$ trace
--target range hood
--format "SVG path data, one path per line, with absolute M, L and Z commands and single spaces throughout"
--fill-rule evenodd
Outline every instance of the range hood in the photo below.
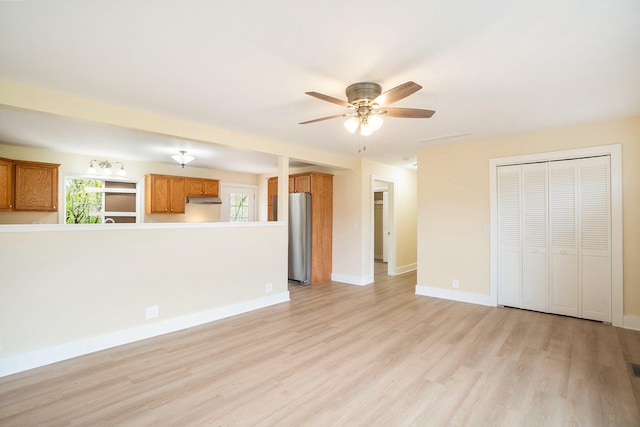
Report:
M 222 202 L 221 198 L 217 197 L 199 196 L 188 196 L 187 199 L 187 203 L 196 204 L 221 204 Z

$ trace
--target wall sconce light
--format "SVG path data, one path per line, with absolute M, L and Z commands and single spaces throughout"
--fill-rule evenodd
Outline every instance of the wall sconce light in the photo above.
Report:
M 186 164 L 187 164 L 192 161 L 196 158 L 190 155 L 187 155 L 185 150 L 181 150 L 178 154 L 171 156 L 175 161 L 181 164 L 182 168 L 184 168 Z
M 104 175 L 113 175 L 112 167 L 116 165 L 121 165 L 117 173 L 118 176 L 126 176 L 126 173 L 123 162 L 111 162 L 107 160 L 99 161 L 95 159 L 90 161 L 90 164 L 86 174 L 90 174 L 94 175 L 99 174 L 95 166 L 97 164 L 101 171 Z

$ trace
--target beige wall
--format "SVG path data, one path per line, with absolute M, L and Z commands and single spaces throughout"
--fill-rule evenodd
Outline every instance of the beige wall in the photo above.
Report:
M 428 148 L 418 151 L 418 285 L 451 290 L 452 279 L 459 279 L 461 292 L 490 295 L 490 236 L 484 232 L 483 226 L 490 223 L 489 186 L 489 159 L 612 144 L 622 144 L 624 263 L 624 316 L 640 316 L 640 225 L 637 217 L 640 207 L 640 117 L 627 119 L 545 131 L 481 141 Z
M 365 284 L 373 280 L 373 201 L 374 179 L 393 181 L 393 188 L 394 219 L 392 224 L 395 234 L 396 269 L 403 271 L 414 269 L 417 261 L 416 240 L 416 172 L 367 160 L 361 160 L 359 167 L 352 170 L 334 170 L 333 274 L 336 280 L 345 280 L 351 283 Z
M 362 226 L 360 210 L 360 205 L 363 190 L 360 178 L 360 167 L 354 170 L 334 172 L 333 187 L 334 196 L 333 205 L 333 275 L 352 278 L 354 280 L 360 280 L 365 274 L 361 265 L 361 261 L 363 254 L 361 230 Z
M 143 326 L 155 322 L 201 312 L 287 292 L 286 268 L 286 227 L 277 223 L 256 223 L 237 225 L 219 223 L 165 226 L 155 226 L 150 224 L 78 226 L 69 232 L 69 226 L 0 226 L 0 258 L 2 265 L 2 280 L 0 288 L 0 372 L 8 369 L 2 359 L 10 356 Z M 145 320 L 145 308 L 158 305 L 160 315 L 157 319 Z M 267 282 L 273 285 L 272 293 L 265 292 Z
M 125 165 L 128 178 L 137 179 L 143 184 L 145 174 L 152 173 L 203 178 L 219 179 L 223 183 L 258 185 L 259 175 L 227 171 L 189 167 L 183 168 L 177 165 L 130 161 L 129 160 L 110 157 L 106 160 L 117 161 L 122 161 Z M 22 160 L 35 161 L 60 164 L 59 173 L 59 206 L 64 206 L 64 177 L 68 175 L 85 174 L 90 161 L 97 157 L 71 154 L 39 149 L 0 144 L 0 157 Z M 195 205 L 187 204 L 185 214 L 167 215 L 162 214 L 144 215 L 144 222 L 205 222 L 220 221 L 220 205 Z M 59 217 L 58 213 L 34 212 L 0 212 L 0 224 L 27 224 L 33 222 L 48 224 L 57 224 Z M 144 198 L 142 198 L 142 210 L 144 213 Z M 98 160 L 105 160 L 102 156 Z

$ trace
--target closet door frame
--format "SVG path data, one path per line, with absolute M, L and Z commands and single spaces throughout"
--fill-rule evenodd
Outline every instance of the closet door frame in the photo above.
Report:
M 490 159 L 489 164 L 490 190 L 490 250 L 491 254 L 490 269 L 490 279 L 491 283 L 490 298 L 492 305 L 498 306 L 498 230 L 497 215 L 498 192 L 497 182 L 498 166 L 554 160 L 572 159 L 585 157 L 610 155 L 611 188 L 611 303 L 612 325 L 619 327 L 624 327 L 623 298 L 623 246 L 622 237 L 622 178 L 621 145 L 616 144 L 609 145 L 516 156 Z

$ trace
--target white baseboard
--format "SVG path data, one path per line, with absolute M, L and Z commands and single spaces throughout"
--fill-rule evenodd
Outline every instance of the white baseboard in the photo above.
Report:
M 361 286 L 367 285 L 373 283 L 374 279 L 373 276 L 363 276 L 365 277 L 352 276 L 337 274 L 332 273 L 331 278 L 332 281 Z
M 633 330 L 640 331 L 640 316 L 625 315 L 624 318 L 623 323 L 624 321 L 623 326 L 625 329 L 629 329 Z
M 181 330 L 277 304 L 289 301 L 289 291 L 280 293 L 239 303 L 165 320 L 154 322 L 150 324 L 88 338 L 51 347 L 11 356 L 0 359 L 0 377 L 9 375 L 76 357 L 141 340 Z
M 496 306 L 489 295 L 484 295 L 450 290 L 441 288 L 437 288 L 419 285 L 416 285 L 416 295 L 418 295 L 446 299 L 455 301 L 488 306 Z
M 417 270 L 417 264 L 415 263 L 411 263 L 413 264 L 409 264 L 402 266 L 396 266 L 395 271 L 393 275 L 398 275 Z

